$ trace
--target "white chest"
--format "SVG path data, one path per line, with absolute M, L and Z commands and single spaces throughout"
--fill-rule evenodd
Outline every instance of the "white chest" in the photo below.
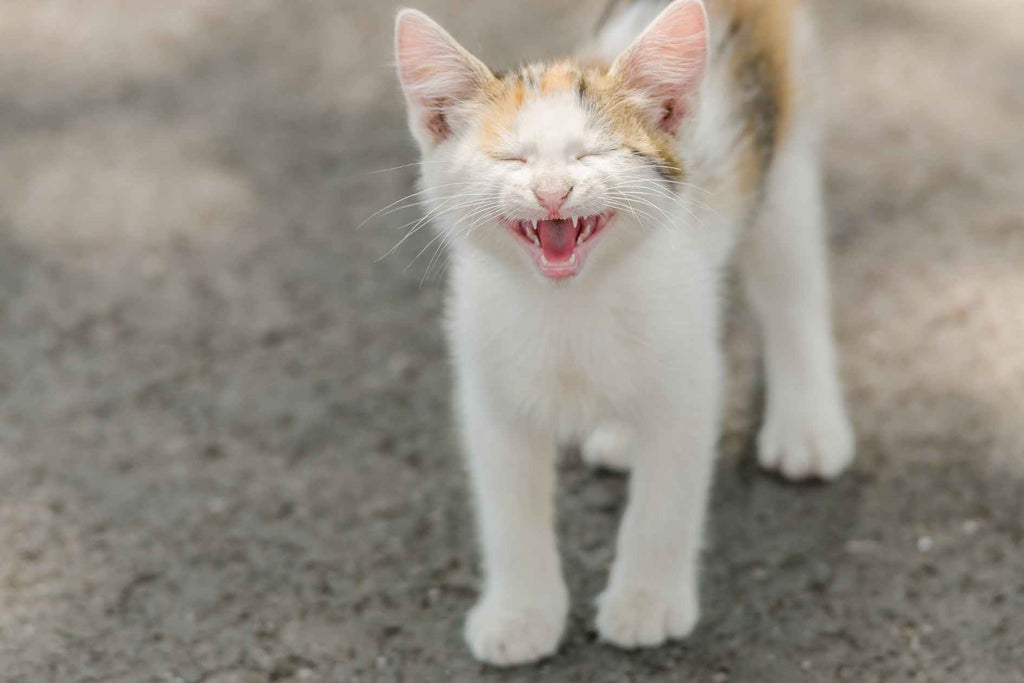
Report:
M 603 421 L 623 417 L 649 396 L 670 356 L 679 351 L 664 324 L 665 315 L 651 308 L 652 297 L 639 297 L 631 292 L 569 292 L 555 289 L 540 297 L 456 283 L 463 290 L 454 292 L 450 331 L 459 372 L 469 373 L 509 411 L 522 416 L 564 438 L 582 434 Z

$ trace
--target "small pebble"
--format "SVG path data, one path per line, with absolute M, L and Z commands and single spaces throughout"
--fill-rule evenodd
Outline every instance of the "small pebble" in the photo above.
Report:
M 917 542 L 917 547 L 920 553 L 926 553 L 930 551 L 933 547 L 934 543 L 932 538 L 928 536 L 924 536 L 919 538 Z
M 833 573 L 831 568 L 827 563 L 821 562 L 816 562 L 811 569 L 811 586 L 819 590 L 826 588 L 831 582 Z

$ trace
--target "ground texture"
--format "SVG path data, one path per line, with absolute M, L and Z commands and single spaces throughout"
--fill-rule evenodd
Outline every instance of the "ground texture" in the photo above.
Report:
M 459 631 L 478 587 L 471 513 L 448 414 L 448 372 L 438 319 L 443 290 L 437 276 L 424 277 L 431 255 L 424 235 L 381 261 L 411 215 L 390 216 L 355 230 L 365 217 L 411 190 L 413 168 L 371 173 L 413 161 L 389 56 L 392 2 L 231 0 L 0 0 L 0 632 L 0 681 L 174 681 L 224 683 L 279 681 L 698 681 L 703 682 L 886 681 L 1012 682 L 1024 680 L 1024 95 L 1024 4 L 1014 0 L 819 0 L 830 71 L 828 167 L 837 327 L 848 395 L 859 436 L 859 461 L 833 486 L 791 486 L 756 471 L 749 445 L 758 420 L 758 346 L 741 300 L 732 296 L 728 338 L 733 379 L 704 565 L 703 622 L 688 642 L 645 653 L 623 653 L 594 642 L 592 600 L 603 584 L 625 489 L 622 478 L 591 474 L 573 457 L 562 465 L 559 527 L 574 604 L 568 635 L 557 659 L 511 672 L 494 672 L 469 659 Z M 432 2 L 421 3 L 493 63 L 566 51 L 599 15 L 600 1 Z

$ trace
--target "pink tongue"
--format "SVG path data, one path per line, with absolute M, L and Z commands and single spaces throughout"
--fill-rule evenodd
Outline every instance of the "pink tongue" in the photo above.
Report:
M 568 219 L 561 220 L 543 220 L 538 222 L 537 231 L 544 257 L 550 262 L 564 262 L 570 260 L 576 245 L 579 229 L 573 226 L 572 221 Z

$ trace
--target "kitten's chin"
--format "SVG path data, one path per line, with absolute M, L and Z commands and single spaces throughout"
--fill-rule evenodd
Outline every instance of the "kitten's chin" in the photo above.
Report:
M 560 281 L 575 277 L 580 273 L 589 254 L 595 247 L 599 237 L 614 219 L 614 211 L 584 216 L 570 216 L 539 220 L 533 219 L 526 220 L 506 218 L 501 219 L 502 223 L 519 243 L 529 253 L 541 275 L 550 280 Z

